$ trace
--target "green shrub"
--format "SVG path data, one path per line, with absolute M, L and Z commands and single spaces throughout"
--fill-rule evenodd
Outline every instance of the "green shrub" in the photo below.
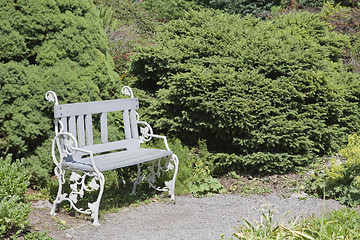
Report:
M 12 163 L 12 156 L 8 154 L 5 158 L 1 157 L 0 160 L 0 199 L 11 196 L 15 196 L 23 200 L 24 200 L 25 195 L 27 188 L 30 184 L 29 180 L 30 176 L 29 172 L 24 168 L 23 160 L 21 161 L 17 160 Z
M 47 90 L 54 90 L 57 94 L 61 103 L 105 99 L 109 99 L 120 93 L 120 88 L 117 76 L 113 70 L 114 66 L 108 51 L 106 34 L 100 22 L 99 14 L 96 10 L 91 0 L 70 1 L 50 0 L 25 0 L 13 1 L 1 0 L 0 17 L 0 46 L 5 50 L 0 52 L 0 148 L 3 156 L 11 152 L 14 158 L 26 157 L 28 167 L 32 169 L 34 180 L 46 183 L 53 168 L 51 157 L 50 140 L 53 135 L 52 104 L 43 99 Z
M 262 20 L 249 16 L 245 18 L 208 10 L 189 13 L 185 18 L 172 21 L 159 29 L 156 44 L 149 47 L 142 47 L 132 61 L 132 73 L 138 76 L 136 86 L 147 91 L 151 95 L 155 97 L 147 112 L 155 128 L 172 133 L 186 144 L 195 145 L 198 139 L 205 139 L 211 152 L 237 155 L 226 156 L 225 162 L 213 161 L 221 167 L 230 167 L 242 171 L 268 173 L 284 172 L 306 164 L 316 155 L 323 155 L 338 150 L 340 146 L 346 142 L 346 134 L 360 129 L 358 104 L 359 88 L 359 79 L 358 75 L 344 71 L 340 58 L 343 47 L 348 46 L 347 38 L 329 30 L 328 25 L 317 16 L 306 12 L 282 15 L 271 20 Z
M 31 210 L 31 203 L 24 203 L 25 195 L 27 188 L 29 185 L 29 180 L 30 176 L 28 171 L 24 168 L 23 161 L 17 160 L 11 163 L 12 159 L 11 155 L 8 155 L 4 158 L 0 157 L 0 238 L 7 236 L 17 231 L 21 231 L 26 228 L 30 224 L 27 220 L 29 214 Z
M 349 137 L 349 142 L 347 146 L 339 151 L 341 158 L 333 158 L 331 161 L 330 166 L 324 169 L 318 170 L 310 181 L 309 190 L 314 192 L 321 196 L 325 193 L 325 197 L 330 198 L 334 198 L 340 201 L 340 203 L 352 206 L 356 206 L 360 204 L 360 136 L 354 134 Z
M 233 13 L 245 15 L 248 14 L 253 14 L 265 12 L 270 12 L 271 8 L 275 6 L 279 6 L 283 3 L 282 2 L 281 0 L 273 0 L 269 1 L 265 0 L 259 0 L 255 1 L 247 0 L 198 0 L 198 2 L 206 6 L 208 6 L 215 9 L 219 9 L 229 13 Z
M 182 17 L 188 13 L 188 11 L 193 10 L 197 10 L 201 9 L 201 6 L 197 4 L 196 3 L 195 1 L 179 0 L 146 0 L 148 1 L 144 1 L 144 5 L 145 9 L 151 10 L 158 20 L 163 21 L 178 19 Z
M 19 198 L 15 196 L 10 197 L 6 197 L 0 200 L 0 237 L 8 236 L 12 233 L 22 230 L 29 226 L 29 223 L 27 219 L 29 214 L 31 211 L 31 203 L 26 203 L 20 202 Z

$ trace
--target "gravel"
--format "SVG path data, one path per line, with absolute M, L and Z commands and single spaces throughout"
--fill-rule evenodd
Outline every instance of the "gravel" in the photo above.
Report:
M 290 220 L 300 219 L 311 216 L 321 216 L 324 209 L 326 212 L 343 207 L 339 203 L 333 200 L 326 200 L 324 206 L 324 200 L 294 194 L 287 198 L 272 194 L 265 196 L 259 195 L 243 196 L 232 194 L 225 194 L 212 197 L 196 198 L 188 196 L 177 196 L 176 203 L 164 201 L 150 203 L 141 205 L 137 207 L 130 207 L 124 208 L 116 213 L 106 214 L 98 227 L 92 226 L 90 222 L 80 226 L 66 230 L 67 236 L 73 239 L 115 239 L 138 240 L 179 240 L 184 239 L 189 240 L 193 239 L 206 240 L 221 239 L 221 234 L 224 234 L 225 239 L 230 238 L 235 231 L 235 227 L 244 224 L 244 219 L 251 223 L 260 222 L 261 212 L 267 213 L 270 209 L 274 214 L 273 218 L 275 222 L 287 224 Z M 288 211 L 290 212 L 285 216 Z

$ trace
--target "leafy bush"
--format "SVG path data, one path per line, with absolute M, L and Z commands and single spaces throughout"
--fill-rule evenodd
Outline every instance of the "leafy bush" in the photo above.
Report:
M 0 149 L 3 155 L 12 153 L 14 158 L 26 157 L 28 167 L 32 169 L 34 180 L 46 182 L 53 166 L 51 162 L 50 145 L 50 139 L 54 134 L 51 129 L 53 124 L 52 104 L 45 101 L 44 96 L 47 90 L 54 90 L 63 102 L 75 102 L 113 98 L 119 91 L 119 84 L 116 80 L 117 76 L 113 70 L 114 65 L 108 51 L 106 34 L 100 23 L 99 15 L 91 0 L 69 1 L 51 0 L 11 1 L 1 0 L 0 19 L 1 26 L 0 33 L 0 45 L 2 49 L 0 56 Z
M 10 196 L 16 196 L 23 200 L 27 189 L 30 183 L 29 181 L 30 175 L 28 171 L 24 167 L 23 161 L 16 160 L 12 163 L 12 155 L 8 155 L 4 158 L 0 158 L 0 199 Z
M 325 197 L 338 199 L 343 204 L 347 204 L 351 206 L 356 206 L 360 204 L 360 136 L 354 134 L 349 137 L 349 142 L 347 146 L 339 152 L 341 158 L 333 158 L 331 161 L 330 166 L 324 169 L 318 170 L 310 181 L 309 190 L 314 192 L 321 196 L 325 193 Z
M 342 50 L 348 43 L 346 37 L 330 31 L 327 24 L 320 20 L 318 16 L 306 12 L 283 15 L 273 19 L 264 21 L 250 16 L 244 18 L 215 11 L 205 11 L 191 12 L 184 18 L 172 21 L 159 29 L 156 44 L 149 47 L 142 47 L 132 61 L 132 73 L 138 76 L 136 86 L 147 91 L 155 97 L 147 112 L 153 121 L 154 127 L 172 133 L 186 144 L 193 145 L 200 139 L 205 139 L 211 152 L 223 153 L 212 158 L 227 158 L 224 162 L 215 159 L 214 164 L 220 167 L 243 171 L 266 173 L 284 172 L 306 164 L 316 155 L 323 155 L 339 149 L 346 141 L 346 134 L 359 130 L 359 111 L 357 106 L 359 93 L 359 79 L 358 75 L 344 71 L 340 57 Z
M 25 229 L 29 224 L 27 218 L 31 210 L 30 203 L 24 203 L 25 193 L 29 184 L 29 179 L 30 177 L 29 172 L 24 169 L 23 161 L 16 160 L 14 163 L 11 163 L 12 159 L 11 155 L 8 155 L 4 158 L 0 158 L 0 238 L 8 236 L 12 233 Z

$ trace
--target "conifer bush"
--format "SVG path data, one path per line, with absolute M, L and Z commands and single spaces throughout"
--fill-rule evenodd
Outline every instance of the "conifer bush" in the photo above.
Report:
M 253 14 L 266 12 L 270 12 L 271 8 L 275 6 L 281 6 L 283 1 L 279 0 L 258 0 L 254 1 L 248 0 L 199 0 L 197 1 L 204 5 L 212 8 L 222 10 L 229 13 L 233 13 L 245 15 L 248 14 Z
M 344 71 L 340 57 L 343 49 L 348 43 L 347 38 L 329 30 L 329 26 L 316 15 L 304 12 L 281 15 L 271 20 L 262 20 L 249 16 L 242 18 L 236 15 L 229 15 L 217 11 L 205 10 L 203 11 L 191 11 L 185 17 L 170 22 L 159 29 L 155 45 L 139 48 L 139 53 L 132 59 L 132 73 L 138 76 L 137 87 L 146 90 L 156 98 L 148 110 L 155 128 L 170 132 L 187 144 L 193 145 L 200 139 L 206 139 L 210 152 L 219 153 L 209 157 L 220 172 L 230 168 L 247 172 L 276 173 L 290 171 L 299 166 L 305 165 L 316 155 L 323 155 L 339 149 L 346 141 L 346 134 L 359 130 L 359 112 L 358 107 L 359 87 L 359 75 Z
M 0 59 L 0 149 L 2 156 L 12 152 L 14 158 L 26 157 L 26 165 L 31 168 L 35 180 L 45 182 L 53 168 L 51 156 L 50 140 L 53 134 L 52 104 L 45 101 L 44 96 L 47 90 L 54 90 L 62 103 L 106 99 L 112 98 L 120 92 L 118 77 L 113 70 L 114 66 L 108 51 L 106 34 L 100 22 L 99 15 L 91 0 L 22 0 L 14 1 L 0 0 L 0 44 L 1 48 Z

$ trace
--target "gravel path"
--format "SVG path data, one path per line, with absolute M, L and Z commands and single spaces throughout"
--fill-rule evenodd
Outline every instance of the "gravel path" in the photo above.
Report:
M 177 197 L 176 203 L 168 202 L 154 202 L 147 205 L 141 205 L 137 207 L 131 207 L 125 208 L 116 213 L 106 214 L 99 227 L 93 227 L 90 223 L 80 226 L 75 229 L 70 229 L 66 230 L 68 236 L 74 239 L 109 239 L 140 240 L 179 240 L 184 239 L 189 240 L 193 239 L 206 240 L 221 239 L 220 234 L 224 234 L 226 240 L 230 238 L 235 231 L 234 227 L 241 225 L 245 219 L 252 223 L 260 220 L 261 211 L 268 212 L 268 209 L 274 211 L 274 221 L 286 223 L 298 217 L 321 216 L 324 205 L 324 200 L 307 197 L 302 200 L 299 196 L 293 195 L 288 198 L 281 197 L 274 194 L 266 196 L 258 195 L 254 195 L 247 197 L 231 194 L 226 194 L 213 197 L 196 198 L 184 196 Z M 328 211 L 340 208 L 340 204 L 333 200 L 326 200 L 325 205 L 325 210 Z M 290 212 L 283 220 L 284 214 L 290 210 Z

